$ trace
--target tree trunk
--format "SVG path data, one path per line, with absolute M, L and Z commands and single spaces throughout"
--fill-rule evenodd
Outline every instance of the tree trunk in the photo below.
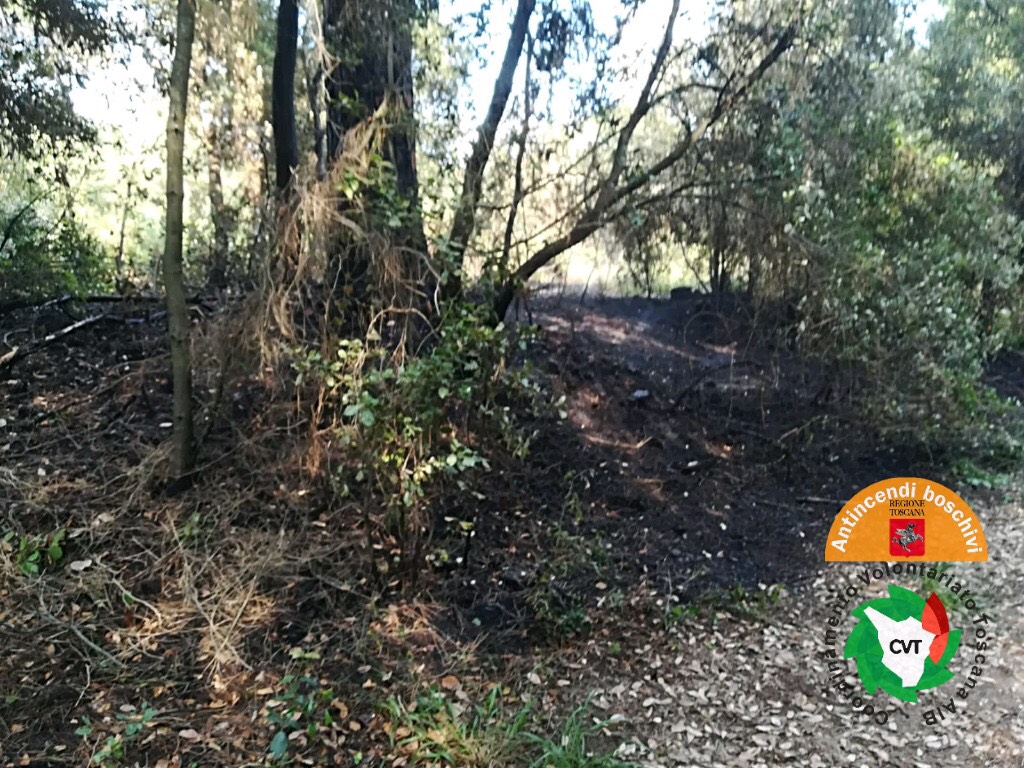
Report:
M 120 291 L 126 282 L 126 278 L 124 272 L 124 259 L 127 222 L 132 208 L 133 198 L 133 181 L 130 179 L 127 183 L 126 194 L 124 200 L 124 205 L 120 227 L 118 247 L 115 256 L 115 285 Z
M 226 286 L 231 234 L 231 217 L 225 202 L 222 177 L 223 147 L 217 117 L 211 121 L 207 136 L 208 174 L 208 187 L 213 229 L 213 251 L 207 283 L 211 289 L 222 289 Z
M 189 321 L 183 275 L 183 171 L 184 139 L 189 75 L 195 27 L 195 0 L 178 0 L 175 46 L 169 85 L 169 107 L 166 144 L 167 160 L 167 199 L 165 244 L 163 256 L 163 268 L 168 314 L 173 390 L 173 473 L 179 480 L 188 475 L 194 464 L 194 437 L 189 339 Z
M 298 0 L 280 0 L 277 21 L 277 35 L 272 80 L 272 116 L 275 148 L 276 180 L 278 190 L 283 191 L 289 186 L 294 168 L 299 165 L 299 153 L 294 98 L 298 32 Z
M 463 188 L 449 239 L 454 258 L 452 273 L 445 291 L 447 297 L 454 298 L 461 294 L 461 277 L 465 251 L 474 230 L 476 211 L 482 191 L 484 173 L 490 156 L 496 134 L 511 91 L 513 79 L 528 31 L 529 21 L 535 5 L 534 0 L 519 0 L 513 21 L 510 36 L 485 119 L 480 126 L 464 173 Z
M 532 39 L 528 39 L 526 57 L 523 97 L 523 115 L 521 128 L 517 138 L 517 150 L 514 171 L 514 182 L 513 195 L 504 233 L 502 251 L 497 270 L 497 282 L 502 283 L 507 279 L 515 224 L 518 210 L 524 196 L 523 167 L 526 154 L 532 108 L 531 87 Z
M 418 204 L 418 180 L 415 155 L 416 141 L 412 63 L 412 26 L 415 3 L 405 0 L 324 0 L 324 28 L 325 44 L 335 61 L 326 76 L 328 112 L 327 145 L 329 160 L 336 160 L 342 151 L 344 134 L 360 123 L 373 117 L 383 107 L 383 155 L 394 167 L 397 190 L 411 202 Z
M 403 201 L 401 225 L 388 230 L 390 245 L 402 258 L 402 281 L 421 295 L 408 301 L 422 306 L 434 292 L 424 266 L 427 244 L 419 208 L 412 58 L 412 28 L 415 5 L 411 0 L 324 0 L 324 41 L 331 65 L 325 73 L 327 112 L 327 154 L 329 166 L 341 157 L 346 133 L 361 123 L 370 122 L 377 128 L 379 153 L 393 170 L 395 191 Z M 364 242 L 340 242 L 331 257 L 331 280 L 346 304 L 365 305 L 370 299 L 375 255 Z M 360 202 L 364 211 L 377 208 L 386 217 L 395 212 L 393 197 L 371 187 Z
M 323 69 L 318 51 L 315 55 L 315 62 L 311 63 L 309 55 L 303 53 L 302 59 L 305 76 L 307 100 L 312 119 L 313 142 L 316 159 L 316 175 L 318 180 L 324 179 L 326 175 L 327 162 L 326 151 L 326 132 L 323 125 L 322 110 Z

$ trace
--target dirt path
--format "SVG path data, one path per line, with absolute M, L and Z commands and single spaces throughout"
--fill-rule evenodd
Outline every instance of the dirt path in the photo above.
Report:
M 965 493 L 986 526 L 993 561 L 951 567 L 984 601 L 980 608 L 990 617 L 994 649 L 988 650 L 982 677 L 955 713 L 931 726 L 922 715 L 955 695 L 954 682 L 922 696 L 918 705 L 900 705 L 881 726 L 831 688 L 822 642 L 833 591 L 857 583 L 863 565 L 822 566 L 824 536 L 842 501 L 857 489 L 889 476 L 927 473 L 920 456 L 882 450 L 834 417 L 818 446 L 806 433 L 785 442 L 830 412 L 812 404 L 815 389 L 822 386 L 821 372 L 777 351 L 743 345 L 742 330 L 699 306 L 624 300 L 593 309 L 556 309 L 546 322 L 600 374 L 589 381 L 583 373 L 570 397 L 573 423 L 583 432 L 598 433 L 597 442 L 634 447 L 622 452 L 633 483 L 656 474 L 661 494 L 647 497 L 641 520 L 650 527 L 638 552 L 649 561 L 650 600 L 665 607 L 643 626 L 627 626 L 611 640 L 596 639 L 561 669 L 547 669 L 549 675 L 572 679 L 574 689 L 592 691 L 594 703 L 606 717 L 623 720 L 623 732 L 631 734 L 619 753 L 646 766 L 937 766 L 954 764 L 997 767 L 1024 766 L 1024 622 L 1020 592 L 1024 582 L 1024 490 L 1018 485 L 982 497 Z M 696 576 L 697 583 L 744 584 L 749 588 L 691 618 L 679 609 L 688 592 L 671 587 Z M 958 683 L 970 674 L 967 633 L 976 615 L 957 611 L 950 619 L 965 630 L 965 640 L 951 669 Z M 677 477 L 690 461 L 708 463 L 691 482 Z M 883 593 L 884 586 L 872 581 L 862 600 Z M 769 594 L 776 581 L 788 585 L 776 602 Z M 923 592 L 922 578 L 896 582 Z M 861 691 L 852 662 L 845 680 Z M 687 557 L 702 562 L 700 572 L 688 567 Z M 892 700 L 880 691 L 874 703 Z

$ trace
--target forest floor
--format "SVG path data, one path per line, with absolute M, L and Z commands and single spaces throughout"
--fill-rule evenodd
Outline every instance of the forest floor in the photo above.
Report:
M 109 315 L 0 369 L 0 537 L 10 530 L 0 561 L 0 765 L 199 766 L 284 765 L 421 765 L 444 758 L 452 765 L 530 765 L 536 752 L 502 752 L 511 745 L 532 744 L 544 765 L 610 768 L 614 763 L 572 761 L 570 752 L 603 751 L 646 766 L 1024 765 L 1024 625 L 1020 595 L 1024 579 L 1024 482 L 1000 477 L 994 489 L 964 491 L 985 525 L 993 561 L 956 567 L 992 618 L 992 641 L 978 686 L 934 727 L 921 716 L 951 695 L 952 684 L 876 723 L 833 689 L 821 653 L 830 592 L 856 582 L 860 566 L 823 566 L 824 540 L 834 515 L 854 491 L 889 476 L 929 476 L 959 488 L 947 465 L 920 448 L 882 440 L 845 405 L 843 378 L 757 336 L 741 302 L 690 295 L 671 301 L 634 299 L 548 300 L 534 308 L 542 336 L 530 355 L 556 396 L 564 394 L 564 418 L 523 416 L 533 443 L 525 461 L 498 452 L 473 494 L 452 494 L 438 511 L 431 546 L 446 564 L 422 575 L 416 594 L 374 586 L 365 574 L 366 540 L 358 510 L 333 503 L 309 476 L 303 424 L 261 404 L 259 381 L 232 378 L 219 413 L 205 421 L 204 466 L 196 487 L 171 497 L 162 488 L 170 405 L 163 325 L 146 306 L 80 307 L 88 316 Z M 23 348 L 71 321 L 57 306 L 0 318 L 0 339 Z M 992 382 L 1006 395 L 1024 393 L 1024 358 L 1010 353 L 993 367 Z M 200 354 L 198 399 L 216 400 L 218 369 Z M 215 334 L 198 325 L 200 350 Z M 532 741 L 516 741 L 516 728 L 539 735 Z

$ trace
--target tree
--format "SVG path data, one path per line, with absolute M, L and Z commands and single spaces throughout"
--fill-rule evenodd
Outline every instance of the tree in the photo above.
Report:
M 634 104 L 627 115 L 616 114 L 615 109 L 605 109 L 604 124 L 615 132 L 600 134 L 597 145 L 612 144 L 611 155 L 600 162 L 601 176 L 578 196 L 584 203 L 560 234 L 546 241 L 507 276 L 493 303 L 494 321 L 502 321 L 520 285 L 562 253 L 581 243 L 606 226 L 665 192 L 654 188 L 654 183 L 688 158 L 706 141 L 711 130 L 749 95 L 752 89 L 792 46 L 796 38 L 796 22 L 779 25 L 768 21 L 756 27 L 729 30 L 746 45 L 746 57 L 728 72 L 714 69 L 702 79 L 699 67 L 680 84 L 667 86 L 665 92 L 658 93 L 658 84 L 665 85 L 668 63 L 680 62 L 680 53 L 673 47 L 673 31 L 680 4 L 674 1 L 662 39 Z M 681 131 L 673 137 L 668 147 L 660 151 L 643 166 L 635 165 L 636 137 L 639 128 L 657 107 L 674 103 L 679 111 L 686 110 Z M 711 94 L 710 98 L 688 105 L 681 99 L 695 90 Z
M 167 155 L 166 230 L 163 258 L 163 269 L 168 314 L 173 390 L 173 471 L 177 479 L 184 479 L 193 468 L 195 456 L 189 330 L 189 320 L 184 283 L 183 260 L 184 144 L 188 91 L 196 13 L 194 0 L 178 0 L 174 54 L 169 83 L 169 104 L 166 146 Z
M 92 0 L 0 0 L 0 150 L 17 152 L 26 156 L 45 156 L 49 151 L 93 137 L 92 127 L 74 112 L 70 97 L 70 85 L 73 79 L 83 77 L 83 59 L 102 51 L 110 42 L 114 33 L 112 24 L 103 14 L 104 4 Z
M 933 24 L 924 66 L 928 81 L 922 90 L 926 123 L 970 159 L 994 164 L 998 169 L 1000 186 L 1018 214 L 1024 214 L 1024 110 L 1020 96 L 1024 83 L 1024 15 L 1016 0 L 955 0 L 942 20 Z
M 510 36 L 486 115 L 479 129 L 464 171 L 463 189 L 452 226 L 449 242 L 454 258 L 453 271 L 447 291 L 449 296 L 458 296 L 461 292 L 461 276 L 464 252 L 475 225 L 476 212 L 482 192 L 483 178 L 495 139 L 512 87 L 512 82 L 528 32 L 530 18 L 535 6 L 534 0 L 519 0 L 512 24 Z
M 298 34 L 298 6 L 296 0 L 280 0 L 277 23 L 277 39 L 274 58 L 272 88 L 272 112 L 275 150 L 276 180 L 278 190 L 282 192 L 289 187 L 293 170 L 299 164 L 299 150 L 295 111 L 295 80 Z
M 259 205 L 263 198 L 265 152 L 261 129 L 270 110 L 264 72 L 271 72 L 274 50 L 276 2 L 272 8 L 265 0 L 224 0 L 218 3 L 197 3 L 196 30 L 190 81 L 188 129 L 202 137 L 202 144 L 186 156 L 186 186 L 207 190 L 209 217 L 198 215 L 191 229 L 199 240 L 209 232 L 209 256 L 206 287 L 217 289 L 225 287 L 231 277 L 240 277 L 251 264 L 256 244 L 247 235 L 258 230 L 265 206 Z M 200 196 L 191 197 L 198 204 Z
M 324 5 L 324 44 L 332 58 L 325 77 L 328 107 L 327 143 L 329 160 L 335 161 L 342 151 L 344 134 L 365 120 L 372 120 L 381 126 L 383 157 L 393 167 L 398 192 L 414 203 L 418 201 L 418 180 L 415 161 L 415 123 L 412 66 L 412 28 L 417 12 L 416 3 L 411 0 L 328 0 Z
M 403 296 L 396 302 L 406 307 L 423 306 L 430 291 L 425 266 L 429 256 L 420 208 L 419 183 L 416 161 L 416 124 L 413 77 L 413 28 L 421 12 L 415 0 L 326 0 L 323 12 L 324 86 L 326 102 L 326 170 L 341 182 L 358 154 L 366 172 L 354 194 L 338 202 L 346 219 L 354 215 L 365 222 L 372 238 L 346 230 L 337 232 L 327 254 L 328 283 L 334 286 L 338 303 L 346 314 L 367 308 L 378 298 L 386 304 L 396 303 L 395 291 Z M 345 143 L 352 131 L 362 134 L 363 141 Z

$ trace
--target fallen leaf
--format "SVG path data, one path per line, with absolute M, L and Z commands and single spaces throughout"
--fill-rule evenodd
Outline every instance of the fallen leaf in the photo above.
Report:
M 461 686 L 461 684 L 457 677 L 453 675 L 448 675 L 441 679 L 441 687 L 446 690 L 451 691 L 458 690 Z
M 343 720 L 348 718 L 349 713 L 349 709 L 345 703 L 335 698 L 332 702 L 332 706 L 338 711 L 338 719 Z

